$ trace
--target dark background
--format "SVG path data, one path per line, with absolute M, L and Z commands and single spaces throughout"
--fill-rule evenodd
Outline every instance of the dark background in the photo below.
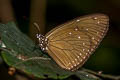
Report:
M 109 16 L 110 20 L 110 25 L 109 30 L 106 37 L 104 39 L 97 50 L 96 51 L 85 64 L 83 67 L 96 71 L 103 71 L 103 73 L 116 75 L 120 75 L 120 37 L 120 0 L 47 0 L 46 19 L 46 32 L 47 32 L 56 26 L 70 20 L 83 15 L 86 15 L 94 13 L 103 13 Z M 17 21 L 22 32 L 26 33 L 27 35 L 29 27 L 28 26 L 29 21 L 30 5 L 30 0 L 12 0 L 12 3 Z M 3 79 L 7 80 L 11 78 L 11 77 L 7 75 L 7 70 L 4 62 L 2 62 L 0 66 L 0 77 L 2 74 L 3 78 Z M 4 77 L 7 76 L 9 77 Z

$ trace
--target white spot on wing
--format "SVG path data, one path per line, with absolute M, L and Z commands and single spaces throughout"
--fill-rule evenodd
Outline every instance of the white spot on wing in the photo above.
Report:
M 74 60 L 77 61 L 77 59 Z
M 76 20 L 78 22 L 81 20 L 78 20 L 80 19 Z
M 93 51 L 93 49 L 90 50 Z
M 76 64 L 73 66 L 78 66 Z
M 82 37 L 78 36 L 78 40 L 79 39 Z
M 98 21 L 97 24 L 100 24 L 100 21 Z
M 78 31 L 78 28 L 75 28 L 75 31 Z
M 87 29 L 86 29 L 87 31 L 89 30 Z
M 73 33 L 69 32 L 69 36 L 70 35 Z
M 80 57 L 82 55 L 80 52 Z
M 73 66 L 70 67 L 73 68 Z
M 85 49 L 82 50 L 85 51 Z
M 85 44 L 86 43 L 83 43 L 83 47 Z
M 82 58 L 80 61 L 82 62 Z
M 97 17 L 93 17 L 94 21 L 95 20 L 99 19 Z
M 85 56 L 82 58 L 85 59 Z
M 96 38 L 92 37 L 93 40 Z

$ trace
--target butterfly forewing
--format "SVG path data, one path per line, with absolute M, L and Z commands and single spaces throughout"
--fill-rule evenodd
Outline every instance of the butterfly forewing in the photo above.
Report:
M 94 15 L 90 15 L 75 19 L 59 26 L 55 28 L 46 34 L 45 36 L 48 40 L 47 49 L 48 54 L 55 60 L 58 65 L 65 69 L 72 70 L 74 70 L 82 66 L 84 62 L 88 59 L 91 53 L 96 49 L 100 42 L 102 40 L 108 29 L 108 24 L 109 20 L 108 17 L 102 14 L 96 14 Z

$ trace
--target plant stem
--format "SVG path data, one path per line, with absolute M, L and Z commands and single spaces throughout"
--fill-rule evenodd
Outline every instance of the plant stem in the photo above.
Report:
M 120 80 L 120 76 L 117 76 L 106 74 L 101 73 L 97 72 L 87 69 L 83 68 L 82 70 L 86 72 L 90 73 L 97 76 L 104 78 L 115 80 Z

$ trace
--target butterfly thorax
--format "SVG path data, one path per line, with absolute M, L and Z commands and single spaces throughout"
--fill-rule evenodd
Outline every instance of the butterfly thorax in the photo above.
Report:
M 36 34 L 37 37 L 39 41 L 39 46 L 43 52 L 44 51 L 45 51 L 47 47 L 48 39 L 44 36 L 40 34 Z

